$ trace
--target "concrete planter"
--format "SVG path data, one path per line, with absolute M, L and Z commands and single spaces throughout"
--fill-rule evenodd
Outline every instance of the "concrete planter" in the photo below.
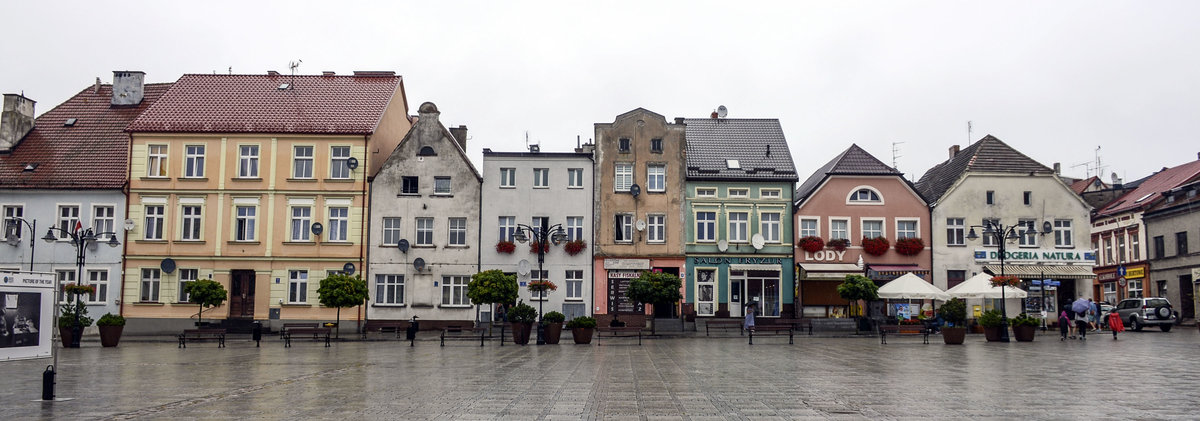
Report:
M 1012 329 L 1014 338 L 1019 342 L 1032 342 L 1034 339 L 1037 327 L 1035 326 L 1013 326 Z
M 545 344 L 559 344 L 562 332 L 563 323 L 559 322 L 560 323 L 547 323 L 545 326 Z
M 529 341 L 532 328 L 532 323 L 513 323 L 512 326 L 513 331 L 512 333 L 513 343 L 520 345 L 526 345 Z
M 575 344 L 589 344 L 592 340 L 594 332 L 594 328 L 572 328 L 573 339 Z
M 123 331 L 123 326 L 98 326 L 102 347 L 117 347 Z
M 955 344 L 960 345 L 964 343 L 967 329 L 964 327 L 944 327 L 940 329 L 945 344 Z
M 997 326 L 995 327 L 984 327 L 983 330 L 984 335 L 987 342 L 1000 342 L 1001 338 L 1002 327 Z

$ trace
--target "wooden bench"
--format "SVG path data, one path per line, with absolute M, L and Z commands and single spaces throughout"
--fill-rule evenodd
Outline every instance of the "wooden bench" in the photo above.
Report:
M 921 325 L 880 325 L 879 328 L 881 344 L 887 344 L 886 339 L 888 335 L 899 335 L 910 336 L 921 335 L 923 338 L 923 343 L 928 345 L 929 341 L 928 339 L 930 330 Z
M 740 335 L 744 335 L 743 324 L 742 320 L 730 319 L 723 320 L 719 319 L 710 319 L 705 322 L 706 330 L 706 336 L 710 336 L 711 329 L 721 329 L 725 330 L 732 329 L 737 329 Z
M 325 347 L 330 347 L 330 336 L 332 329 L 324 327 L 290 327 L 284 332 L 283 337 L 285 343 L 285 347 L 290 347 L 292 338 L 295 336 L 303 337 L 308 335 L 312 335 L 313 340 L 321 340 L 323 335 Z
M 484 346 L 486 340 L 498 338 L 488 334 L 488 328 L 482 327 L 471 327 L 449 326 L 442 330 L 440 337 L 440 345 L 444 347 L 447 340 L 474 340 L 478 339 L 481 347 Z M 503 346 L 506 324 L 501 324 L 499 336 L 501 346 Z
M 813 333 L 812 320 L 807 318 L 793 319 L 782 318 L 774 320 L 774 324 L 790 325 L 794 330 L 801 331 L 807 330 L 807 333 L 810 337 Z
M 609 337 L 617 338 L 622 337 L 632 338 L 636 336 L 638 340 L 638 345 L 641 345 L 644 328 L 642 327 L 599 327 L 596 329 L 597 333 L 597 338 L 603 337 L 607 333 Z
M 794 344 L 793 339 L 793 327 L 789 324 L 787 325 L 757 325 L 749 329 L 749 345 L 753 345 L 753 339 L 756 334 L 760 336 L 782 336 L 786 333 L 789 339 L 789 344 Z
M 189 340 L 193 341 L 212 340 L 218 341 L 218 347 L 221 348 L 225 347 L 225 343 L 226 329 L 220 328 L 200 328 L 196 329 L 185 329 L 182 333 L 178 335 L 178 348 L 186 348 L 186 342 Z
M 283 323 L 279 333 L 281 339 L 285 337 L 285 332 L 292 328 L 317 328 L 321 327 L 319 322 L 303 322 L 301 323 Z

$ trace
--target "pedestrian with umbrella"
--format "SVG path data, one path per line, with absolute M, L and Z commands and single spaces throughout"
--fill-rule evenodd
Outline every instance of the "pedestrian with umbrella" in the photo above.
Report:
M 1072 303 L 1072 311 L 1075 312 L 1075 319 L 1076 329 L 1080 340 L 1086 340 L 1086 334 L 1089 327 L 1088 324 L 1087 312 L 1089 311 L 1090 307 L 1089 301 L 1081 296 L 1081 297 Z

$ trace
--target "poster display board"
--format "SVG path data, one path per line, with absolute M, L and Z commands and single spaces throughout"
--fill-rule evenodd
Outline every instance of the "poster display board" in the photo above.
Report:
M 51 357 L 52 331 L 55 325 L 52 320 L 55 280 L 53 274 L 30 272 L 0 272 L 0 308 L 3 312 L 0 318 L 0 361 Z

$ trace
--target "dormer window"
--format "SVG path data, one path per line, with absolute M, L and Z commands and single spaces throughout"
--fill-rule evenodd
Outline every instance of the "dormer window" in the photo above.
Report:
M 850 194 L 847 200 L 847 204 L 882 204 L 883 202 L 880 193 L 871 187 L 861 186 L 854 189 Z

